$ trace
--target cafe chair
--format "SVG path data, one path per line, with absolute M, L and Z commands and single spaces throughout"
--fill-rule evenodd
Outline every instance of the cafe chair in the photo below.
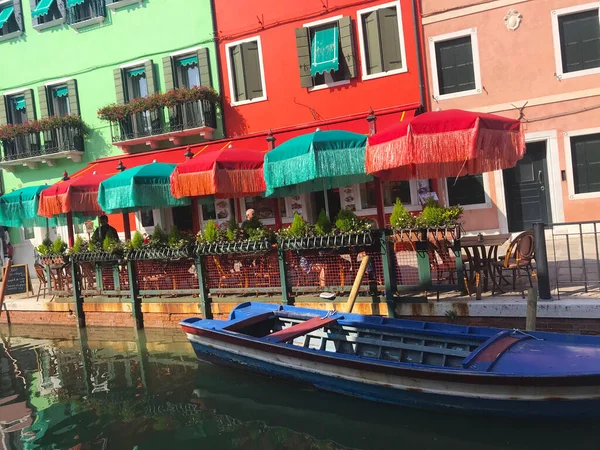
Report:
M 498 279 L 497 283 L 492 283 L 501 291 L 500 286 L 503 280 L 507 284 L 512 284 L 512 289 L 516 290 L 517 281 L 521 276 L 521 272 L 525 272 L 528 277 L 530 286 L 533 287 L 532 276 L 534 273 L 532 262 L 535 257 L 534 235 L 532 230 L 528 230 L 518 235 L 510 244 L 504 256 L 499 258 L 499 261 L 493 261 L 492 263 Z M 506 278 L 505 273 L 509 271 L 512 273 L 512 283 Z
M 39 301 L 40 294 L 43 290 L 43 298 L 45 298 L 47 294 L 47 280 L 44 267 L 40 264 L 35 263 L 34 267 L 39 283 L 38 291 L 37 293 L 36 302 Z M 54 295 L 53 295 L 50 301 L 54 300 Z

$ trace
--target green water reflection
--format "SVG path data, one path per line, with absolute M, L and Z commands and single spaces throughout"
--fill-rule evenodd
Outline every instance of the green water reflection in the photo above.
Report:
M 81 333 L 71 327 L 1 327 L 0 358 L 0 449 L 179 449 L 183 448 L 224 449 L 338 449 L 349 448 L 372 449 L 518 449 L 600 449 L 600 435 L 595 424 L 490 419 L 434 414 L 356 400 L 198 362 L 181 331 L 149 330 L 145 333 L 127 329 L 90 328 Z

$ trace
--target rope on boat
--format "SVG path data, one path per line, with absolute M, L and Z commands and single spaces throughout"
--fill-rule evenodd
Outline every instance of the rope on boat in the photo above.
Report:
M 523 335 L 534 339 L 539 341 L 543 341 L 543 339 L 541 338 L 536 337 L 521 330 L 516 328 L 513 328 L 512 330 L 512 334 L 514 334 L 519 333 Z
M 329 310 L 325 316 L 321 317 L 322 320 L 326 319 L 330 317 L 331 317 L 336 314 L 336 312 L 335 307 L 333 310 Z

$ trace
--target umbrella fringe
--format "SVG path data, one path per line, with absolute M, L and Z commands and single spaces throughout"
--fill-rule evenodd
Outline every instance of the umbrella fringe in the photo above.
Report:
M 60 195 L 40 196 L 38 215 L 50 218 L 56 215 L 72 212 L 76 212 L 85 213 L 85 215 L 98 215 L 103 212 L 97 202 L 98 196 L 98 191 L 91 192 L 68 192 Z
M 147 208 L 153 209 L 189 205 L 189 199 L 177 199 L 172 196 L 171 191 L 170 184 L 166 183 L 160 184 L 139 184 L 108 187 L 101 186 L 98 197 L 98 202 L 104 211 L 117 212 L 123 212 L 134 211 Z

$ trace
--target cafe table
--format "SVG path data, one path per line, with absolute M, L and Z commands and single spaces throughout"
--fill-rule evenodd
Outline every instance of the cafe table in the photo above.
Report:
M 476 236 L 462 236 L 460 243 L 467 256 L 471 282 L 473 282 L 476 290 L 476 299 L 480 301 L 483 290 L 488 290 L 488 281 L 491 281 L 494 287 L 499 288 L 496 281 L 493 270 L 493 262 L 498 260 L 498 249 L 511 238 L 511 234 L 498 234 L 484 235 L 480 234 Z

